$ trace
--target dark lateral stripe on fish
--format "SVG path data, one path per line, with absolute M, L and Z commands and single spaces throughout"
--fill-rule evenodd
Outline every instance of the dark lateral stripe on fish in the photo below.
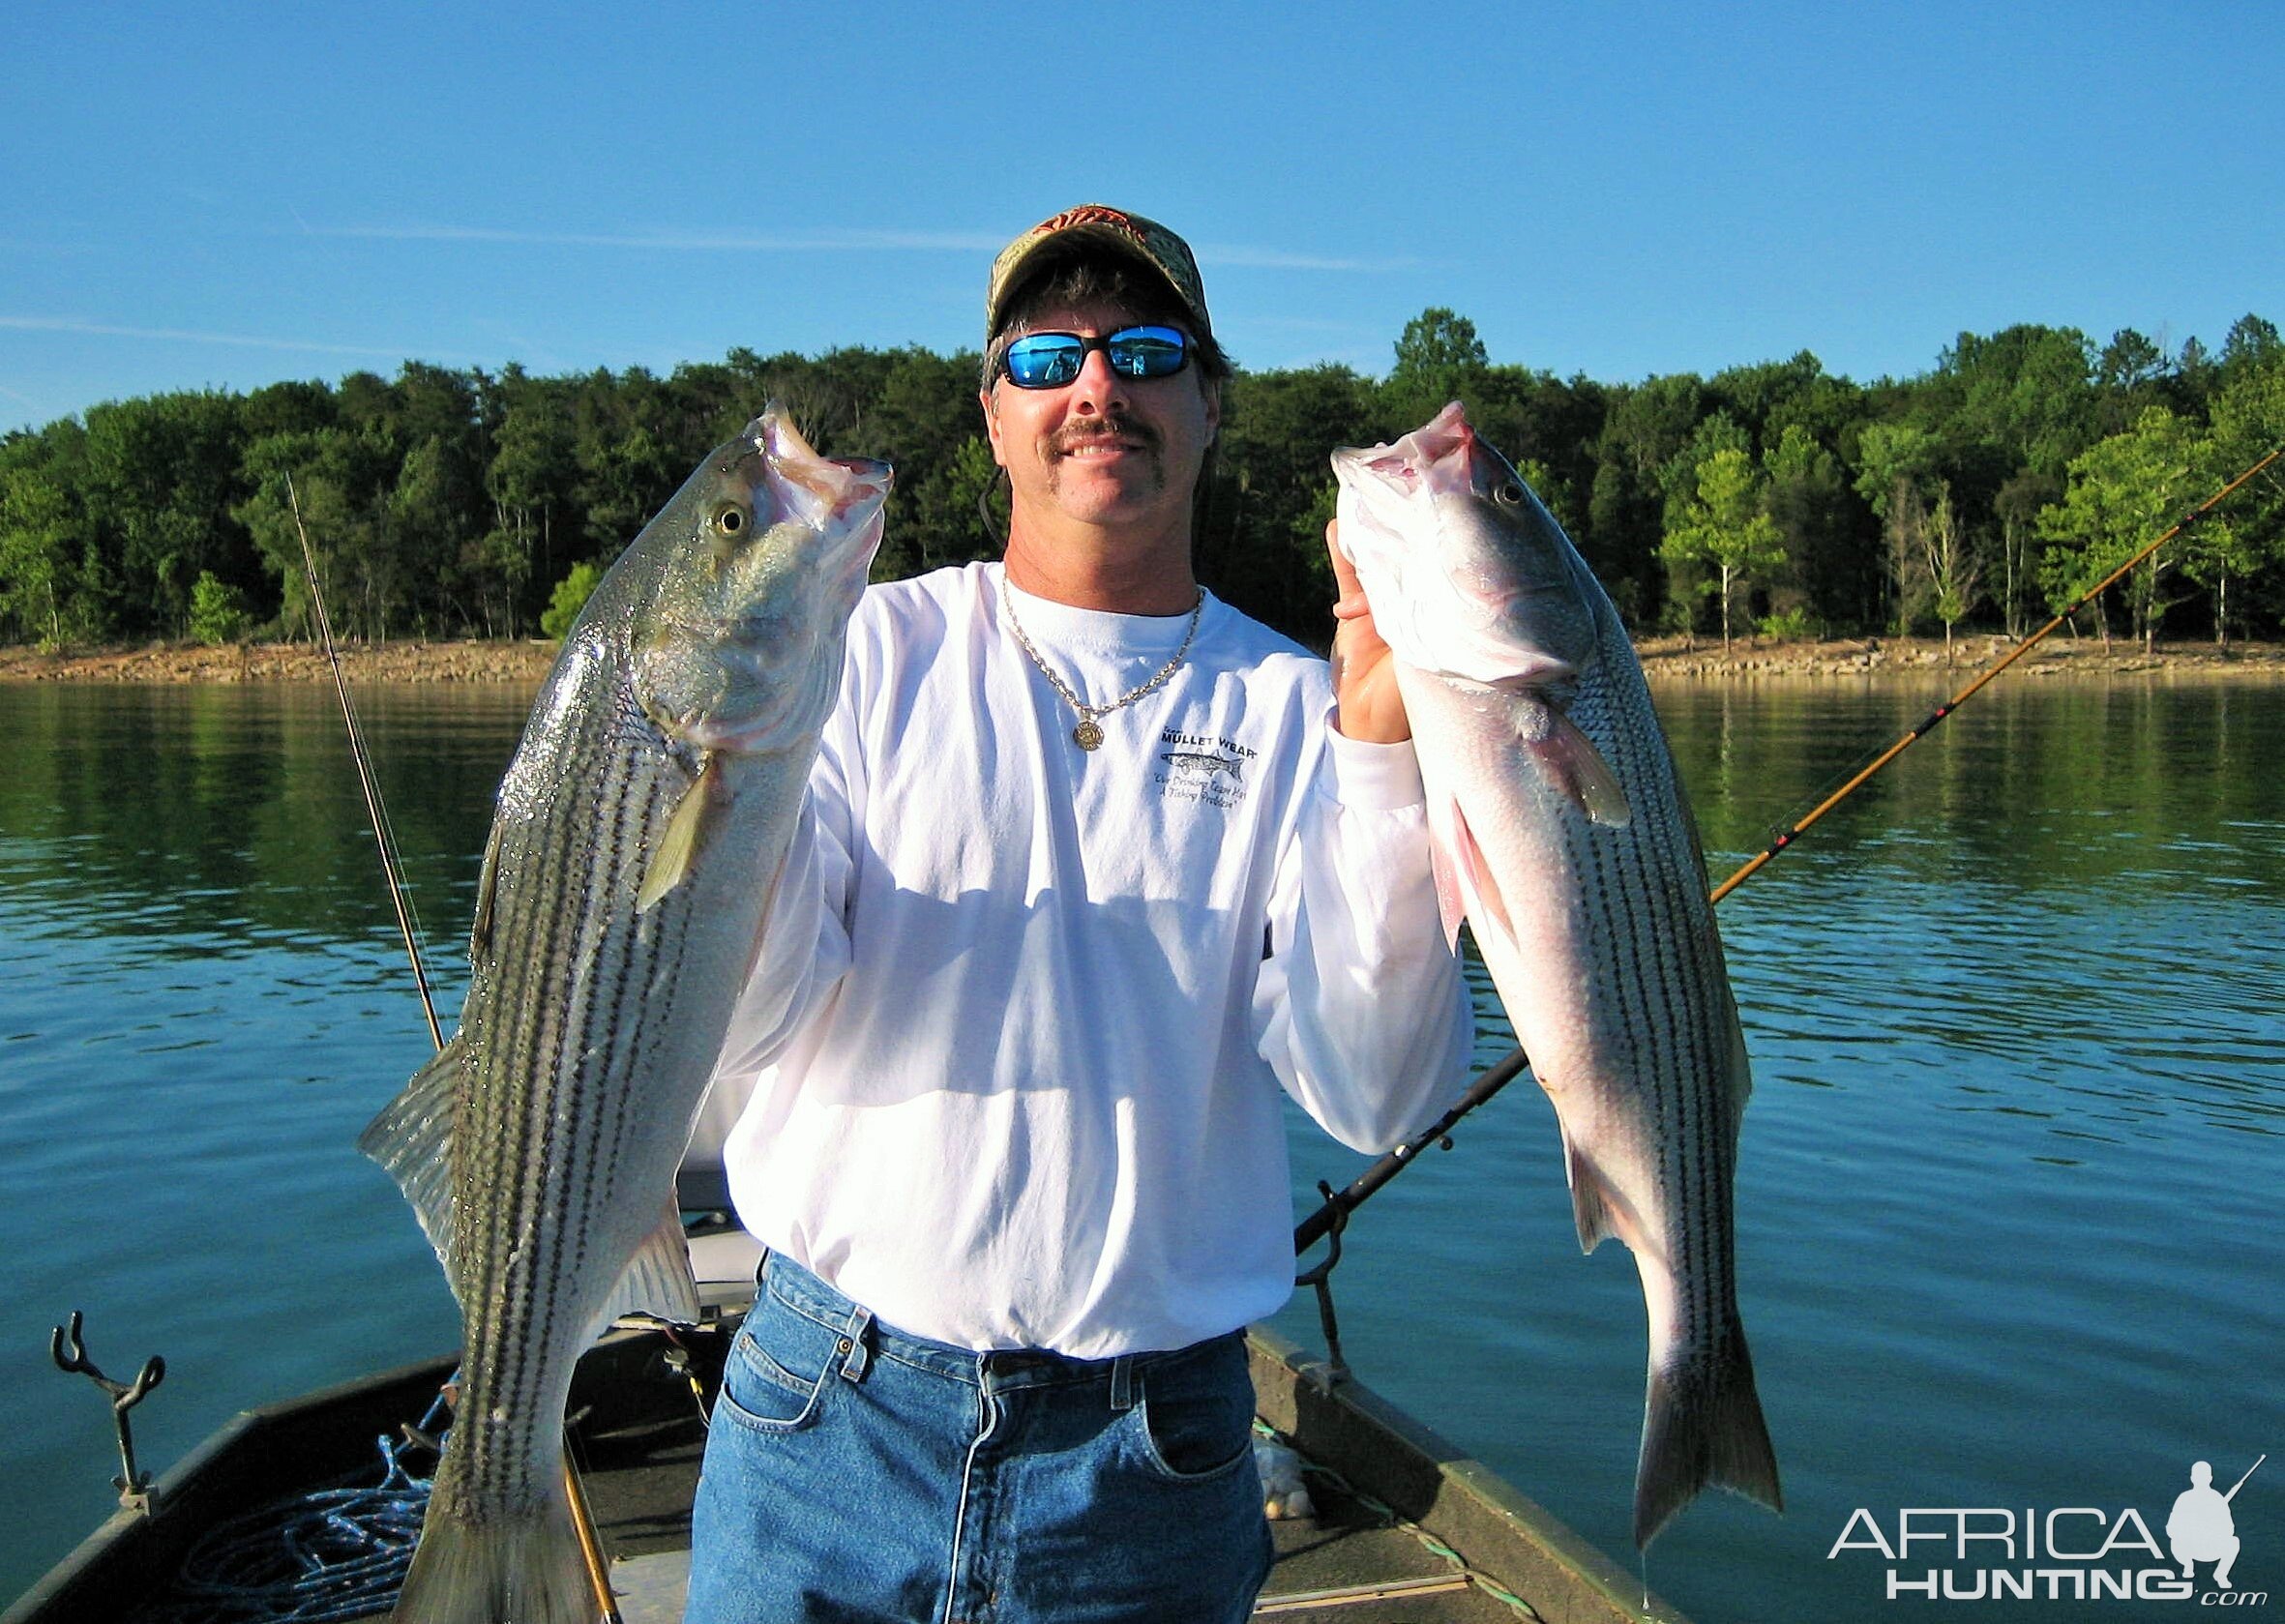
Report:
M 490 1317 L 496 1345 L 514 1347 L 529 1337 L 536 1286 L 545 1282 L 548 1246 L 543 1228 L 549 1217 L 548 1169 L 560 1112 L 573 1102 L 549 1094 L 549 1111 L 542 1118 L 531 1091 L 560 1078 L 561 1057 L 585 1014 L 575 1001 L 557 997 L 560 967 L 578 957 L 580 922 L 590 918 L 596 891 L 595 860 L 610 855 L 608 846 L 588 852 L 585 864 L 541 863 L 535 866 L 551 883 L 533 887 L 513 939 L 538 941 L 542 949 L 516 967 L 517 995 L 506 1004 L 528 1021 L 508 1052 L 530 1052 L 545 1063 L 517 1078 L 516 1108 L 510 1114 L 519 1176 L 513 1181 L 503 1229 L 490 1251 L 514 1264 L 503 1272 Z M 586 833 L 574 796 L 557 793 L 543 825 L 547 854 L 578 851 Z M 519 1379 L 509 1392 L 492 1397 L 494 1403 L 517 1416 L 532 1414 L 545 1372 L 544 1360 L 504 1361 Z M 496 1482 L 515 1473 L 515 1449 L 487 1451 Z M 597 782 L 621 790 L 608 777 Z M 500 1238 L 523 1244 L 501 1247 Z M 536 1131 L 538 1153 L 530 1153 Z
M 471 1315 L 470 1333 L 491 1349 L 527 1345 L 535 1295 L 549 1307 L 553 1294 L 546 1291 L 555 1212 L 545 1162 L 530 1153 L 536 1131 L 543 1157 L 549 1153 L 556 1125 L 578 1094 L 550 1098 L 552 1108 L 542 1117 L 531 1088 L 560 1078 L 561 1059 L 573 1032 L 585 1026 L 585 1011 L 572 1007 L 556 984 L 579 947 L 578 934 L 599 890 L 607 894 L 618 857 L 614 841 L 589 851 L 586 864 L 524 863 L 519 871 L 548 881 L 523 887 L 510 901 L 509 930 L 498 939 L 532 943 L 534 950 L 495 966 L 501 992 L 489 1007 L 507 1023 L 493 1035 L 496 1052 L 526 1052 L 544 1058 L 544 1067 L 526 1076 L 495 1079 L 496 1086 L 514 1091 L 510 1108 L 492 1115 L 502 1130 L 491 1141 L 486 1175 L 499 1201 L 490 1213 L 470 1212 L 488 1234 L 476 1254 L 496 1265 L 477 1278 L 481 1293 L 469 1300 L 486 1307 Z M 499 1409 L 529 1416 L 546 1373 L 544 1361 L 471 1360 L 471 1367 L 510 1370 L 521 1378 L 509 1393 L 471 1392 L 472 1414 Z M 579 850 L 587 842 L 576 797 L 553 796 L 523 856 Z M 494 1447 L 480 1451 L 483 1474 L 470 1485 L 494 1493 L 518 1478 L 518 1448 Z M 628 786 L 601 776 L 620 803 Z

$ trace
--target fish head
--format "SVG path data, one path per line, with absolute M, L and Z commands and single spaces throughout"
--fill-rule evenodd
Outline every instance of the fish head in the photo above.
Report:
M 1421 428 L 1389 444 L 1336 450 L 1338 541 L 1356 568 L 1378 628 L 1401 660 L 1421 669 L 1501 686 L 1537 686 L 1568 678 L 1591 661 L 1599 638 L 1591 576 L 1558 522 L 1502 456 L 1478 436 L 1456 400 Z
M 740 438 L 715 451 L 661 517 L 664 552 L 651 600 L 635 617 L 633 671 L 638 699 L 665 731 L 700 748 L 753 753 L 783 748 L 820 724 L 838 688 L 846 632 L 881 537 L 883 506 L 894 477 L 889 464 L 871 458 L 824 458 L 807 444 L 783 407 L 773 400 Z

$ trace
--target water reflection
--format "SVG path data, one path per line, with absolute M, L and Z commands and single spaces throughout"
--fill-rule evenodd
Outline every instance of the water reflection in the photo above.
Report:
M 394 925 L 333 692 L 315 685 L 103 687 L 59 684 L 0 686 L 0 890 L 22 928 L 35 932 L 97 930 L 131 959 L 192 956 L 277 937 L 357 939 Z M 527 693 L 433 685 L 367 688 L 358 694 L 377 776 L 415 895 L 434 932 L 449 938 L 465 926 L 493 791 L 520 727 Z

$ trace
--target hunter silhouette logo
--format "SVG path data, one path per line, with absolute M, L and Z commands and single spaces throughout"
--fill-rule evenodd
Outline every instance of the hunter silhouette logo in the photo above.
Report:
M 2229 1574 L 2240 1549 L 2231 1507 L 2234 1496 L 2266 1459 L 2266 1451 L 2225 1494 L 2212 1489 L 2211 1463 L 2201 1460 L 2190 1467 L 2191 1488 L 2180 1493 L 2165 1525 L 2172 1555 L 2181 1565 L 2183 1579 L 2192 1579 L 2197 1562 L 2212 1562 L 2211 1580 L 2220 1590 L 2234 1589 Z
M 2233 1500 L 2268 1457 L 2264 1454 L 2225 1491 L 2214 1489 L 2211 1463 L 2200 1460 L 2189 1466 L 2190 1487 L 2177 1494 L 2159 1536 L 2136 1507 L 1906 1507 L 1895 1511 L 1892 1529 L 1867 1508 L 1856 1507 L 1826 1555 L 1829 1562 L 1848 1552 L 1873 1552 L 1884 1560 L 1884 1600 L 1967 1601 L 2003 1600 L 2191 1602 L 2200 1607 L 2267 1607 L 2268 1591 L 2239 1588 L 2231 1574 L 2241 1548 Z M 2197 1576 L 2200 1564 L 2211 1566 L 2205 1582 Z

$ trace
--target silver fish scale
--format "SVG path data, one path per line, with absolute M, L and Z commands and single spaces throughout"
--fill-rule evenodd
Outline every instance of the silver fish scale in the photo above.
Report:
M 1731 1207 L 1736 1140 L 1746 1083 L 1737 1058 L 1734 1008 L 1694 822 L 1639 668 L 1629 652 L 1598 659 L 1568 712 L 1620 776 L 1636 815 L 1625 831 L 1604 831 L 1572 817 L 1568 837 L 1584 896 L 1599 912 L 1610 952 L 1596 963 L 1602 979 L 1589 1002 L 1607 1015 L 1596 1023 L 1598 1044 L 1610 1046 L 1615 1069 L 1647 1094 L 1662 1185 L 1679 1194 L 1671 1213 L 1702 1220 L 1673 1226 L 1681 1341 L 1719 1343 L 1736 1321 Z M 1599 641 L 1605 650 L 1626 650 L 1622 632 L 1605 607 Z
M 627 1140 L 647 1096 L 606 1080 L 643 1076 L 645 1043 L 676 1019 L 674 995 L 691 905 L 687 891 L 668 896 L 638 922 L 633 908 L 645 859 L 692 775 L 673 767 L 658 730 L 642 718 L 638 738 L 622 714 L 615 736 L 568 734 L 530 774 L 554 786 L 539 822 L 514 826 L 496 857 L 501 871 L 519 877 L 495 892 L 489 951 L 462 1019 L 472 1060 L 457 1180 L 456 1284 L 468 1314 L 460 1415 L 475 1424 L 466 1444 L 453 1454 L 473 1501 L 521 1505 L 552 1492 L 553 1432 L 584 1330 L 612 1282 L 590 1265 L 591 1229 L 597 1214 L 617 1204 Z M 512 1430 L 486 1421 L 500 1414 L 514 1418 Z M 661 1187 L 650 1209 L 655 1220 L 667 1196 Z

